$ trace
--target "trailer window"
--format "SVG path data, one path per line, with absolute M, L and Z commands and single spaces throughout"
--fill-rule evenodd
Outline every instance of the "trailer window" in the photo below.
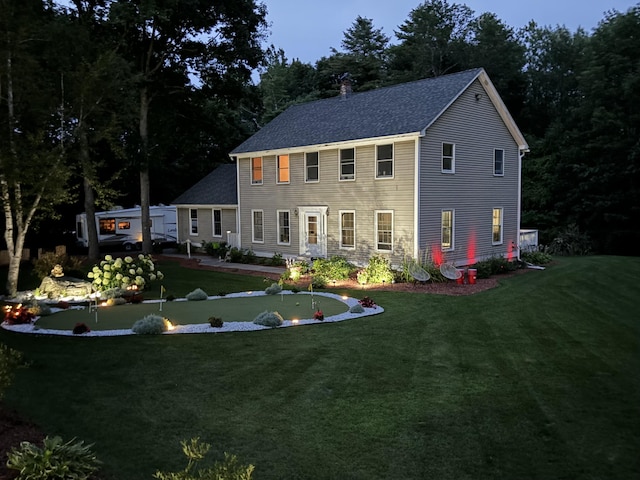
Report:
M 77 238 L 81 239 L 84 237 L 83 226 L 82 222 L 78 220 L 76 230 L 77 234 Z
M 99 230 L 101 235 L 111 234 L 115 233 L 115 218 L 101 218 L 103 219 L 99 219 Z
M 130 222 L 126 221 L 121 221 L 119 222 L 118 223 L 118 230 L 126 230 L 130 229 Z

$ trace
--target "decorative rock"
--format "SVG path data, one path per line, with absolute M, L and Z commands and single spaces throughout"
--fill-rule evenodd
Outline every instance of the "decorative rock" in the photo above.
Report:
M 90 282 L 72 277 L 62 276 L 57 277 L 45 277 L 42 281 L 39 290 L 41 294 L 51 298 L 78 297 L 86 297 L 92 293 L 92 285 Z

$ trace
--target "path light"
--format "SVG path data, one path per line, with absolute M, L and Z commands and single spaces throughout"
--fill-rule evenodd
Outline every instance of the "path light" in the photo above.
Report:
M 333 283 L 333 288 L 335 289 L 336 284 L 336 280 L 334 278 Z
M 169 320 L 165 320 L 166 322 L 168 332 L 169 331 L 171 331 L 175 329 L 176 328 Z
M 299 320 L 295 318 L 291 320 L 291 321 L 293 325 L 298 325 L 299 321 Z
M 347 300 L 348 298 L 348 296 L 346 295 L 342 295 L 342 300 Z
M 246 292 L 248 296 L 249 295 L 250 295 L 254 292 L 252 291 L 248 291 Z

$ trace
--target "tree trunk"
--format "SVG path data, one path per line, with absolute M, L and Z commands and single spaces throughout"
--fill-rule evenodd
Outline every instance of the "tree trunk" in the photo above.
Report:
M 148 118 L 150 103 L 147 86 L 141 88 L 140 105 L 140 113 L 139 130 L 141 141 L 140 175 L 141 215 L 142 241 L 142 252 L 149 255 L 152 251 L 151 227 L 150 210 L 150 186 L 149 175 Z
M 98 260 L 100 252 L 99 247 L 97 229 L 95 215 L 95 196 L 92 179 L 94 175 L 91 168 L 88 141 L 85 128 L 80 128 L 79 134 L 80 154 L 82 166 L 83 178 L 84 206 L 84 210 L 86 214 L 86 218 L 88 247 L 88 259 L 94 261 Z

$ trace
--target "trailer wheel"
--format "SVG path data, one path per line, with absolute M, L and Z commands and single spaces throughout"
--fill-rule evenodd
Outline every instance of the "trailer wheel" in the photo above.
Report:
M 134 245 L 130 243 L 125 243 L 123 246 L 125 251 L 130 252 L 134 250 Z

